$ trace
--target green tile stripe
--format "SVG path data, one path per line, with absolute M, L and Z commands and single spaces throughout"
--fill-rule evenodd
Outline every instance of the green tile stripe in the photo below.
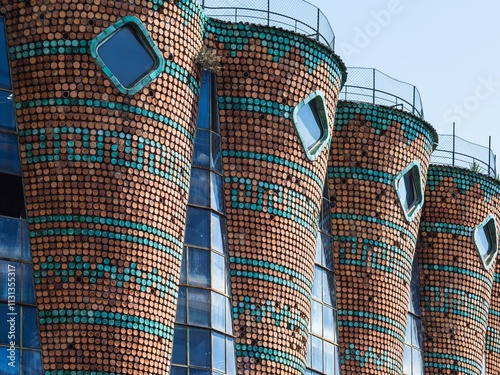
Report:
M 268 282 L 287 287 L 300 293 L 306 297 L 309 301 L 311 298 L 311 290 L 302 287 L 296 283 L 287 279 L 281 277 L 269 275 L 264 273 L 248 271 L 234 270 L 230 270 L 230 276 L 241 277 Z
M 105 257 L 101 263 L 97 263 L 83 262 L 81 256 L 77 256 L 74 261 L 64 263 L 54 262 L 53 257 L 49 256 L 46 262 L 40 264 L 40 270 L 34 271 L 34 276 L 35 284 L 41 284 L 41 278 L 51 277 L 61 277 L 62 282 L 68 282 L 70 277 L 77 277 L 79 276 L 88 277 L 91 284 L 97 283 L 97 279 L 105 278 L 105 274 L 109 274 L 109 278 L 113 280 L 117 280 L 117 287 L 123 287 L 123 282 L 132 282 L 140 286 L 141 292 L 146 292 L 150 289 L 155 289 L 159 291 L 160 297 L 164 298 L 167 293 L 177 298 L 177 285 L 173 280 L 173 274 L 169 279 L 165 279 L 158 275 L 158 269 L 154 268 L 152 272 L 145 272 L 139 270 L 136 263 L 132 263 L 127 267 L 123 267 L 122 272 L 118 272 L 119 267 L 115 265 L 111 265 L 112 260 Z
M 285 118 L 291 118 L 292 116 L 293 107 L 280 103 L 257 98 L 245 97 L 218 97 L 218 106 L 220 110 L 236 110 L 269 114 Z
M 500 331 L 488 325 L 487 329 L 486 346 L 486 350 L 489 351 L 495 352 L 500 354 Z
M 173 341 L 173 328 L 162 323 L 141 317 L 122 314 L 115 312 L 108 312 L 96 310 L 41 310 L 38 312 L 39 320 L 39 324 L 43 325 L 60 324 L 81 324 L 109 326 L 136 330 L 144 332 Z
M 257 346 L 238 344 L 236 344 L 236 356 L 241 357 L 246 357 L 262 359 L 274 362 L 283 364 L 305 373 L 305 363 L 300 359 L 288 353 L 269 348 Z
M 466 225 L 453 224 L 438 222 L 430 222 L 422 221 L 419 229 L 423 232 L 443 233 L 460 235 L 464 236 L 471 237 L 474 231 L 474 227 L 464 226 Z
M 180 252 L 175 250 L 172 248 L 146 238 L 138 236 L 134 236 L 112 231 L 108 231 L 77 228 L 56 228 L 54 229 L 47 229 L 30 231 L 30 237 L 35 238 L 45 236 L 85 236 L 97 238 L 106 238 L 148 246 L 164 252 L 180 260 L 181 260 L 182 256 Z
M 339 213 L 331 213 L 331 219 L 353 220 L 356 221 L 364 221 L 369 223 L 373 223 L 385 226 L 398 231 L 407 236 L 411 239 L 414 244 L 416 244 L 417 240 L 415 236 L 409 231 L 403 227 L 396 224 L 392 222 L 378 218 L 364 215 L 349 214 Z
M 165 116 L 146 109 L 126 104 L 115 102 L 107 102 L 98 100 L 70 98 L 50 98 L 31 101 L 17 102 L 16 105 L 16 109 L 35 108 L 49 106 L 78 106 L 96 108 L 115 110 L 122 110 L 131 113 L 140 115 L 144 117 L 150 118 L 160 122 L 178 131 L 189 139 L 190 143 L 194 143 L 194 137 L 186 128 Z
M 496 283 L 500 283 L 500 273 L 494 273 L 494 282 Z
M 382 333 L 387 334 L 399 340 L 403 343 L 405 338 L 404 336 L 405 328 L 403 325 L 396 321 L 385 316 L 361 311 L 345 310 L 338 310 L 339 319 L 338 324 L 340 326 L 352 328 L 361 328 Z M 382 323 L 380 325 L 362 322 L 369 319 L 377 320 Z M 388 324 L 396 328 L 395 329 L 391 329 L 384 326 L 384 324 Z M 350 317 L 361 318 L 358 320 L 351 320 Z
M 299 280 L 303 283 L 309 288 L 312 288 L 312 283 L 303 275 L 294 270 L 290 269 L 278 264 L 268 262 L 268 261 L 252 259 L 248 258 L 230 257 L 229 259 L 230 263 L 234 264 L 238 264 L 247 265 L 255 267 L 263 267 L 275 271 L 279 271 L 279 272 L 292 277 Z
M 180 247 L 183 247 L 183 242 L 169 233 L 147 225 L 126 220 L 121 220 L 102 217 L 72 215 L 49 215 L 45 216 L 37 216 L 28 218 L 28 223 L 35 223 L 39 224 L 56 222 L 75 223 L 83 223 L 107 225 L 117 227 L 137 230 L 160 237 L 171 242 Z
M 488 285 L 488 287 L 492 287 L 492 281 L 487 277 L 479 273 L 473 271 L 458 267 L 452 266 L 447 266 L 431 264 L 424 264 L 420 266 L 425 270 L 448 272 L 467 276 L 475 278 Z
M 458 371 L 462 374 L 476 375 L 477 372 L 465 367 L 448 363 L 444 363 L 432 361 L 431 359 L 443 360 L 448 362 L 452 361 L 455 363 L 462 363 L 467 364 L 476 368 L 480 372 L 482 368 L 482 364 L 465 357 L 450 354 L 440 353 L 431 353 L 428 352 L 424 353 L 425 361 L 425 368 L 434 368 L 451 370 Z
M 307 321 L 301 317 L 300 313 L 297 312 L 293 314 L 288 306 L 285 305 L 279 312 L 277 308 L 271 305 L 271 301 L 267 300 L 266 303 L 258 304 L 240 301 L 237 306 L 233 307 L 233 319 L 238 319 L 243 314 L 249 314 L 255 317 L 255 321 L 261 323 L 262 318 L 266 318 L 266 321 L 273 320 L 276 326 L 280 326 L 282 322 L 287 323 L 288 330 L 294 331 L 297 326 L 302 332 L 308 332 L 309 328 L 309 325 Z M 247 296 L 244 300 L 250 300 Z
M 500 317 L 500 310 L 490 309 L 489 312 L 489 314 L 497 317 Z
M 361 168 L 337 167 L 328 167 L 328 178 L 332 179 L 335 178 L 350 178 L 358 180 L 364 180 L 383 183 L 384 184 L 390 185 L 393 183 L 395 176 L 391 174 L 381 171 L 369 169 Z
M 354 360 L 359 362 L 360 367 L 364 367 L 371 362 L 374 366 L 375 364 L 377 370 L 381 370 L 383 366 L 389 370 L 389 374 L 398 374 L 402 373 L 402 367 L 399 358 L 395 358 L 391 357 L 387 351 L 375 353 L 373 347 L 368 347 L 368 349 L 362 348 L 361 350 L 357 349 L 354 344 L 350 344 L 348 348 L 345 351 L 345 355 L 341 356 L 340 361 L 341 364 L 346 364 L 347 361 Z
M 230 150 L 222 150 L 222 157 L 232 157 L 246 159 L 267 161 L 272 163 L 290 168 L 299 172 L 313 179 L 318 185 L 323 190 L 324 181 L 317 175 L 310 170 L 301 165 L 289 160 L 284 159 L 268 154 L 263 154 L 251 152 L 245 152 Z
M 366 121 L 370 122 L 372 127 L 375 129 L 377 134 L 382 134 L 390 127 L 394 126 L 394 122 L 401 124 L 401 129 L 407 139 L 408 146 L 415 141 L 419 135 L 423 135 L 425 140 L 426 149 L 430 152 L 438 138 L 437 134 L 430 124 L 419 118 L 410 114 L 394 109 L 368 103 L 362 103 L 346 101 L 339 101 L 335 117 L 335 125 L 338 131 L 341 131 L 344 127 L 348 126 L 350 120 L 353 120 L 355 115 L 360 114 L 365 116 Z
M 165 60 L 165 68 L 164 72 L 169 75 L 177 79 L 188 86 L 196 96 L 200 94 L 200 87 L 196 78 L 189 73 L 185 68 L 174 62 L 170 60 Z

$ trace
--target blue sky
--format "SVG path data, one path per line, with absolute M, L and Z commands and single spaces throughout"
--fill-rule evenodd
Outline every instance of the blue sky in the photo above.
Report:
M 492 135 L 492 146 L 500 164 L 500 3 L 493 0 L 468 1 L 462 0 L 449 1 L 423 0 L 308 0 L 320 8 L 329 20 L 336 35 L 336 51 L 348 66 L 374 67 L 395 78 L 416 85 L 422 97 L 426 119 L 442 134 L 452 134 L 452 121 L 457 121 L 457 135 L 472 142 L 488 146 L 488 136 Z

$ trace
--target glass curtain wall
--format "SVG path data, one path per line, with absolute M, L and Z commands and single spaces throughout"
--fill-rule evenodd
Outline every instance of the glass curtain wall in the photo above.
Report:
M 193 375 L 236 374 L 234 342 L 232 325 L 229 283 L 226 222 L 224 210 L 222 168 L 221 161 L 221 148 L 215 80 L 214 75 L 204 71 L 202 78 L 198 120 L 191 177 L 184 250 L 177 311 L 171 375 Z
M 33 266 L 29 246 L 29 235 L 26 220 L 24 199 L 14 107 L 5 30 L 5 19 L 0 16 L 0 323 L 0 375 L 42 375 L 42 366 L 34 286 Z
M 337 309 L 332 247 L 332 237 L 330 215 L 330 201 L 327 182 L 325 183 L 318 231 L 312 299 L 312 307 L 308 345 L 307 366 L 306 375 L 340 375 L 340 370 L 337 323 Z

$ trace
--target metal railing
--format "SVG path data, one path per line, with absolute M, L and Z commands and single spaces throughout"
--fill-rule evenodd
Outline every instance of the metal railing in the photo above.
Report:
M 368 103 L 387 106 L 403 110 L 423 119 L 424 115 L 420 93 L 415 86 L 402 81 L 397 80 L 375 69 L 371 68 L 349 67 L 347 79 L 339 97 L 342 100 Z
M 302 34 L 319 42 L 334 50 L 335 38 L 331 25 L 325 15 L 315 6 L 303 0 L 289 0 L 285 1 L 267 0 L 252 0 L 250 3 L 243 0 L 196 0 L 204 9 L 207 16 L 229 22 L 246 22 L 271 26 L 278 27 Z
M 489 146 L 485 147 L 467 141 L 453 134 L 449 135 L 439 135 L 439 143 L 431 158 L 431 164 L 447 165 L 461 167 L 489 175 L 491 177 L 496 178 L 496 157 L 491 148 L 491 135 L 489 138 Z

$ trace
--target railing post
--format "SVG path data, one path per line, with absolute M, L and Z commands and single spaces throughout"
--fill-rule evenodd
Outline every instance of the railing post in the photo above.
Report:
M 205 9 L 205 0 L 202 0 L 202 8 Z
M 452 166 L 455 166 L 455 121 L 453 124 L 453 137 L 452 160 Z
M 491 158 L 491 134 L 489 137 L 488 158 L 488 174 L 491 176 L 490 172 Z M 496 177 L 497 176 L 493 176 L 491 177 Z
M 237 11 L 238 13 L 238 8 L 235 8 L 235 23 L 239 22 L 238 21 L 238 16 Z
M 376 99 L 375 89 L 376 87 L 376 71 L 377 70 L 373 69 L 373 104 L 377 104 L 375 103 Z
M 416 98 L 416 86 L 413 86 L 413 107 L 412 112 L 415 116 Z
M 268 0 L 267 5 L 268 5 L 267 14 L 267 26 L 270 26 L 270 0 Z
M 317 12 L 317 20 L 316 35 L 316 39 L 319 43 L 320 35 L 320 10 L 318 7 Z

